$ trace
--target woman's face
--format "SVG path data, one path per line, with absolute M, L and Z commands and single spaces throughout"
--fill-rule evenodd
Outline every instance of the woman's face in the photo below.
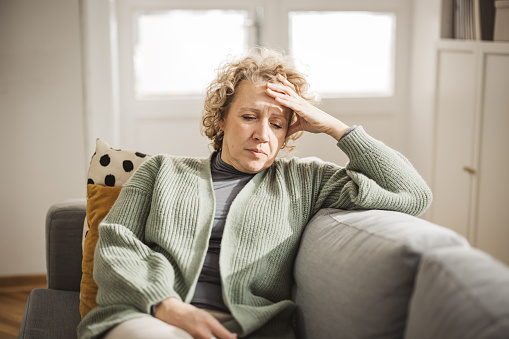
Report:
M 266 94 L 266 83 L 255 83 L 248 81 L 243 81 L 238 86 L 234 100 L 225 118 L 220 125 L 224 132 L 222 148 L 222 160 L 231 165 L 238 170 L 245 173 L 257 173 L 269 167 L 274 161 L 286 137 L 290 116 L 290 108 L 277 104 L 274 99 Z

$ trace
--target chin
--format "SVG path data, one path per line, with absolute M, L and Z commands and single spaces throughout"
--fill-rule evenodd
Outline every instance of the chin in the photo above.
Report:
M 269 167 L 273 163 L 271 162 L 265 162 L 261 163 L 257 162 L 248 162 L 244 167 L 246 171 L 250 171 L 247 173 L 253 173 L 251 174 L 257 173 Z

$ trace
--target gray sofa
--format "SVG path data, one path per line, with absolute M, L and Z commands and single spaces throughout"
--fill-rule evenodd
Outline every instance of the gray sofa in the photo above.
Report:
M 299 338 L 463 338 L 509 338 L 509 269 L 486 254 L 469 246 L 466 240 L 446 228 L 400 213 L 385 211 L 347 211 L 323 209 L 310 221 L 304 234 L 294 268 L 295 282 L 293 298 L 297 305 L 296 326 Z M 53 205 L 47 213 L 46 235 L 48 289 L 36 289 L 29 295 L 18 338 L 74 338 L 80 318 L 78 309 L 81 272 L 81 243 L 85 206 L 85 200 L 71 200 Z

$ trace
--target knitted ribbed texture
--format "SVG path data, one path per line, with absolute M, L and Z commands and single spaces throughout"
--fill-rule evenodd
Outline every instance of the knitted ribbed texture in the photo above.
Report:
M 223 324 L 241 337 L 260 338 L 294 338 L 291 317 L 295 306 L 291 300 L 293 265 L 303 229 L 309 220 L 320 208 L 365 209 L 389 209 L 417 215 L 423 212 L 431 202 L 431 193 L 425 183 L 408 161 L 400 154 L 367 135 L 360 126 L 337 143 L 351 160 L 345 169 L 330 163 L 295 159 L 275 161 L 271 167 L 253 177 L 233 201 L 226 221 L 221 248 L 220 265 L 224 300 L 235 319 Z M 116 203 L 100 226 L 100 239 L 96 248 L 94 277 L 99 287 L 97 301 L 100 306 L 91 311 L 80 323 L 79 338 L 94 338 L 116 324 L 131 318 L 149 314 L 151 305 L 172 296 L 187 302 L 191 300 L 204 259 L 212 226 L 215 201 L 210 171 L 210 159 L 183 158 L 159 155 L 145 162 L 124 187 Z

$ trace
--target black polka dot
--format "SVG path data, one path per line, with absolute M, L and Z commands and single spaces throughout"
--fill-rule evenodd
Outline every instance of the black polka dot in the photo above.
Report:
M 126 172 L 130 172 L 134 169 L 134 165 L 133 165 L 132 161 L 128 160 L 124 160 L 126 161 L 123 161 L 123 167 L 125 171 Z
M 105 185 L 108 186 L 113 187 L 115 184 L 115 180 L 116 182 L 115 176 L 110 174 L 105 177 Z
M 142 158 L 146 157 L 146 154 L 138 152 L 136 152 L 135 155 L 141 158 Z
M 103 155 L 100 159 L 100 164 L 105 167 L 106 166 L 108 166 L 111 160 L 109 156 L 109 155 L 105 154 L 107 155 Z
M 90 178 L 89 178 L 87 182 L 87 184 L 95 184 L 93 180 Z

